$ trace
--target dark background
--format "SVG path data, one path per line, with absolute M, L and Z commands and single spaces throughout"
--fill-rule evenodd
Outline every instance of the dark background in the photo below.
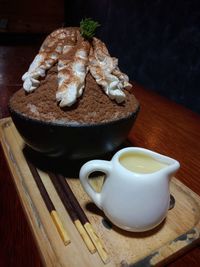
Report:
M 149 89 L 153 89 L 159 93 L 200 113 L 200 31 L 200 1 L 196 0 L 153 0 L 114 0 L 88 1 L 74 0 L 72 1 L 65 1 L 65 19 L 66 25 L 78 25 L 79 21 L 84 17 L 91 17 L 99 21 L 102 25 L 98 33 L 99 37 L 108 45 L 111 55 L 118 57 L 121 69 L 129 75 L 130 79 L 136 81 Z
M 0 45 L 17 45 L 24 42 L 27 45 L 31 45 L 36 41 L 38 49 L 46 35 L 55 29 L 62 26 L 77 26 L 82 18 L 89 17 L 99 21 L 101 24 L 97 34 L 107 45 L 112 56 L 118 57 L 120 66 L 122 70 L 129 75 L 130 79 L 135 81 L 142 85 L 149 90 L 153 90 L 160 94 L 186 106 L 196 112 L 200 113 L 200 84 L 199 80 L 200 64 L 200 0 L 154 0 L 69 0 L 42 0 L 32 0 L 28 1 L 22 0 L 0 0 Z

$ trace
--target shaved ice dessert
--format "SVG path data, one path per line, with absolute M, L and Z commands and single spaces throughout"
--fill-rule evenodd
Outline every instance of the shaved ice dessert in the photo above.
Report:
M 23 86 L 10 100 L 10 107 L 14 110 L 26 116 L 39 120 L 65 122 L 71 124 L 81 123 L 82 124 L 101 123 L 116 120 L 128 116 L 139 109 L 139 104 L 133 93 L 133 88 L 129 81 L 128 76 L 121 71 L 118 66 L 118 58 L 111 57 L 105 44 L 98 38 L 91 36 L 87 39 L 87 33 L 91 33 L 91 21 L 87 19 L 82 23 L 80 28 L 74 27 L 60 28 L 51 33 L 45 40 L 26 73 L 22 76 Z

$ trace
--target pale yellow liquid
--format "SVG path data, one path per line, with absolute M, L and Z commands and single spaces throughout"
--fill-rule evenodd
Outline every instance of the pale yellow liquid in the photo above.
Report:
M 147 155 L 141 153 L 137 153 L 129 152 L 122 155 L 119 160 L 121 164 L 122 165 L 127 169 L 133 172 L 140 173 L 152 173 L 161 169 L 167 166 L 168 165 L 155 159 Z

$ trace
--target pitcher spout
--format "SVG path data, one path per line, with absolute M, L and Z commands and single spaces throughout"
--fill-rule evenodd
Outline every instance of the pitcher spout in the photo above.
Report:
M 166 171 L 169 177 L 172 177 L 177 172 L 180 167 L 180 163 L 176 160 L 171 158 L 170 159 L 169 165 L 166 167 Z

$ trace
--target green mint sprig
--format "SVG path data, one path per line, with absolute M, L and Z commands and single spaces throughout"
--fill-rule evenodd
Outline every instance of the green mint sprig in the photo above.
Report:
M 82 20 L 81 19 L 80 26 L 80 32 L 83 38 L 87 39 L 88 40 L 92 39 L 92 38 L 95 34 L 95 32 L 96 28 L 100 26 L 100 24 L 98 22 L 94 21 L 90 18 L 86 18 Z

